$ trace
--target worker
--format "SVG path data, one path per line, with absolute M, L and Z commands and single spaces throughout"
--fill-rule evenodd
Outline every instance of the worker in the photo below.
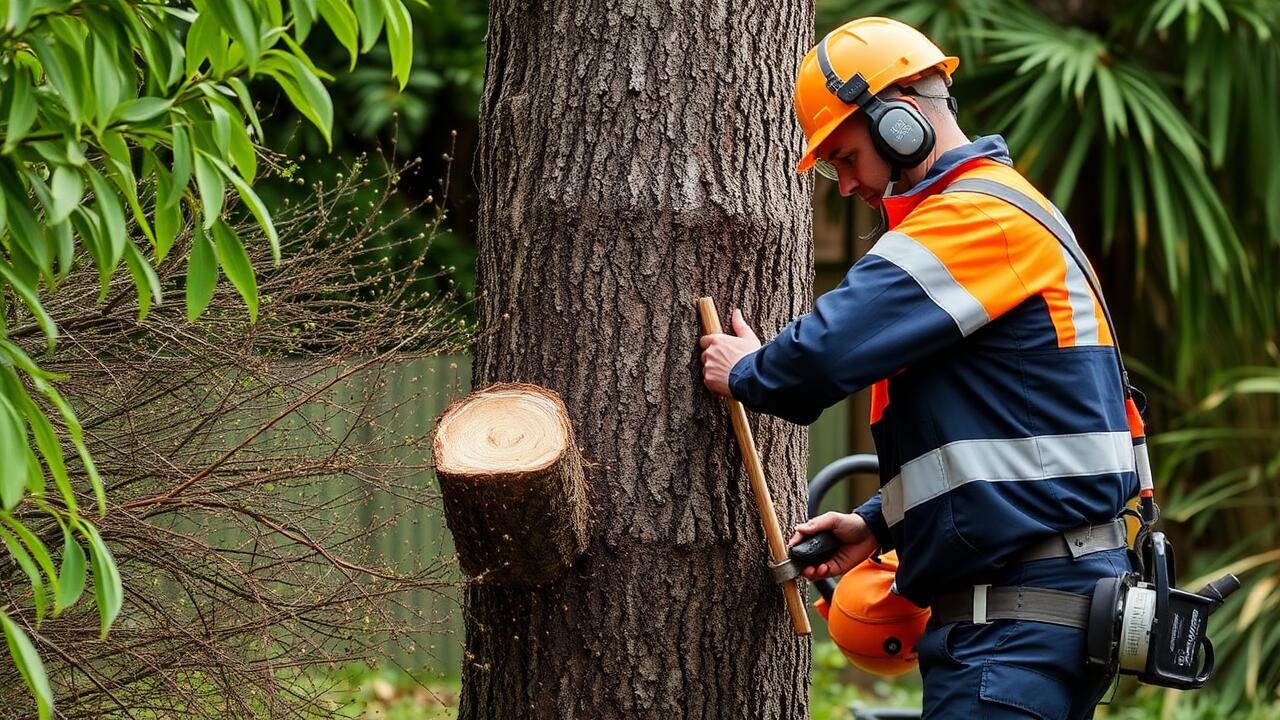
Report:
M 1044 589 L 1089 595 L 1098 579 L 1130 571 L 1120 513 L 1138 490 L 1123 376 L 1106 314 L 1089 281 L 1087 261 L 1072 261 L 1078 246 L 1062 214 L 1014 168 L 1003 138 L 993 135 L 970 140 L 957 124 L 950 83 L 959 63 L 915 29 L 887 18 L 863 18 L 834 29 L 802 59 L 796 83 L 795 108 L 808 142 L 797 171 L 815 169 L 880 212 L 885 231 L 835 288 L 763 346 L 739 309 L 731 314 L 731 333 L 702 336 L 704 383 L 714 392 L 794 423 L 811 424 L 827 406 L 871 385 L 871 426 L 880 462 L 881 490 L 851 513 L 828 513 L 798 525 L 790 544 L 818 531 L 833 530 L 844 544 L 833 559 L 804 573 L 811 578 L 840 575 L 879 550 L 897 550 L 896 592 L 933 613 L 918 646 L 925 718 L 1024 718 L 1063 720 L 1091 717 L 1110 680 L 1086 669 L 1085 630 L 1042 619 Z M 1016 601 L 1018 591 L 1037 595 L 1035 604 Z

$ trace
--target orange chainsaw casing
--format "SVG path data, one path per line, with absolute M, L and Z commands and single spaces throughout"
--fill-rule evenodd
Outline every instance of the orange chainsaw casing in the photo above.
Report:
M 814 606 L 827 621 L 830 637 L 848 659 L 858 668 L 877 675 L 892 676 L 903 674 L 916 666 L 918 658 L 916 645 L 930 616 L 929 608 L 921 608 L 891 591 L 898 565 L 896 552 L 888 552 L 876 558 L 870 558 L 843 575 L 834 592 L 830 606 L 821 598 Z

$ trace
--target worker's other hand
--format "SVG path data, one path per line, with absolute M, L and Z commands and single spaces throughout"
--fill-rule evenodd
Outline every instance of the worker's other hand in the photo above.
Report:
M 703 350 L 702 355 L 704 384 L 713 392 L 724 397 L 731 397 L 729 386 L 729 377 L 733 368 L 739 360 L 761 347 L 761 342 L 745 321 L 739 309 L 735 309 L 732 314 L 731 325 L 734 335 L 720 333 L 701 336 L 700 345 Z
M 831 511 L 796 526 L 796 532 L 789 540 L 788 547 L 794 546 L 808 536 L 830 529 L 843 544 L 837 552 L 827 561 L 818 565 L 803 568 L 803 575 L 811 580 L 825 578 L 843 574 L 867 559 L 876 548 L 878 544 L 864 518 L 855 513 L 842 513 Z

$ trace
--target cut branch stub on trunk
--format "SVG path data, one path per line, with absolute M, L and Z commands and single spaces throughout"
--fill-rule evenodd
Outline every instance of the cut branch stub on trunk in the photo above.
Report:
M 470 576 L 506 586 L 531 587 L 557 579 L 586 548 L 588 504 L 582 462 L 562 399 L 552 391 L 528 384 L 495 384 L 474 392 L 449 406 L 439 419 L 434 440 L 435 470 L 441 484 L 447 523 L 452 532 L 462 568 Z

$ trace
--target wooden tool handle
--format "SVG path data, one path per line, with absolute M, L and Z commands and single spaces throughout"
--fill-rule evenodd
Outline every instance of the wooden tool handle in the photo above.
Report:
M 787 549 L 778 522 L 769 489 L 766 483 L 760 458 L 755 446 L 745 409 L 739 401 L 726 397 L 726 403 L 741 455 L 746 468 L 773 562 L 781 562 L 787 558 Z M 805 608 L 794 579 L 781 584 L 796 635 L 811 635 L 811 628 Z M 710 297 L 701 297 L 697 302 L 704 333 L 709 334 L 722 333 L 722 328 L 714 302 Z

